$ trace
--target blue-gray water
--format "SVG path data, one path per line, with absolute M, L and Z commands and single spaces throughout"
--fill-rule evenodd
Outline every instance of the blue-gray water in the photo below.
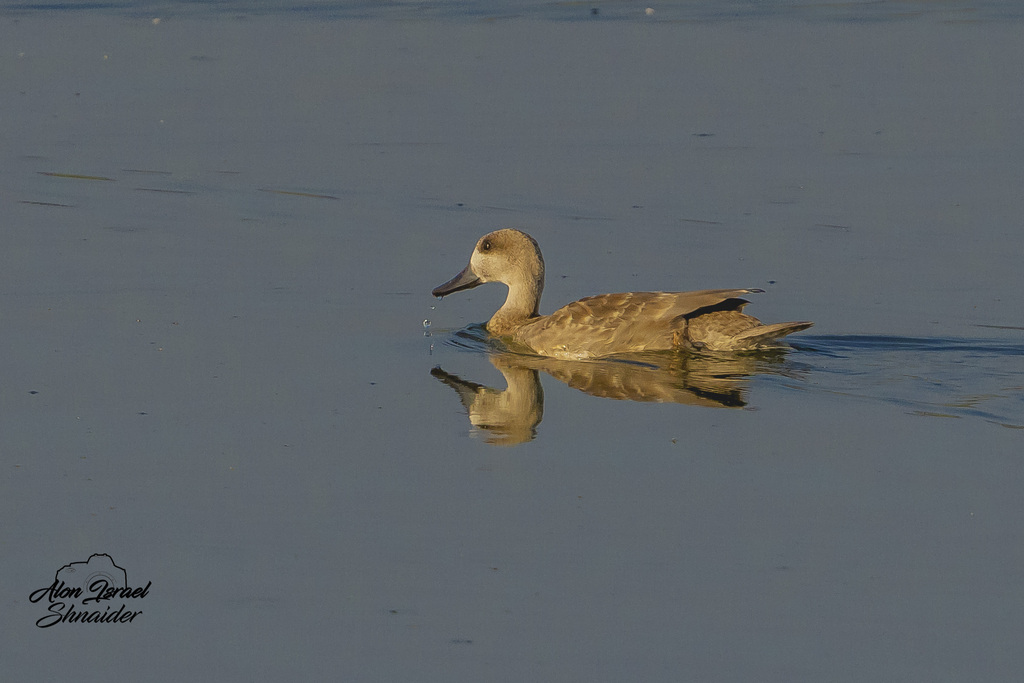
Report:
M 1024 168 L 1021 14 L 1015 3 L 650 3 L 486 3 L 124 3 L 7 5 L 0 9 L 0 149 L 2 374 L 0 448 L 3 670 L 17 680 L 275 680 L 1015 681 L 1024 667 L 1019 590 L 1024 530 L 1024 337 L 1020 302 Z M 488 319 L 505 294 L 497 284 L 434 301 L 428 292 L 463 266 L 480 234 L 511 224 L 538 238 L 549 270 L 542 313 L 589 293 L 759 286 L 748 311 L 765 320 L 815 320 L 786 352 L 737 359 L 659 357 L 573 366 L 499 354 L 472 324 Z M 142 613 L 129 623 L 37 625 L 50 601 L 29 599 L 65 566 L 107 553 L 147 595 L 114 601 Z

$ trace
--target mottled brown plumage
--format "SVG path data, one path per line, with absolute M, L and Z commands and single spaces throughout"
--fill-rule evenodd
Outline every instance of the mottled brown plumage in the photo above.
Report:
M 533 238 L 517 229 L 503 229 L 485 235 L 477 243 L 468 266 L 454 278 L 432 291 L 436 297 L 495 281 L 505 283 L 509 289 L 506 301 L 486 325 L 490 333 L 542 356 L 574 359 L 593 358 L 625 353 L 679 349 L 699 349 L 711 351 L 748 350 L 772 346 L 778 338 L 811 326 L 810 321 L 764 325 L 757 319 L 741 312 L 747 302 L 741 295 L 763 291 L 756 289 L 730 289 L 683 292 L 635 292 L 591 296 L 569 304 L 547 316 L 539 316 L 538 309 L 544 282 L 544 264 L 539 247 Z

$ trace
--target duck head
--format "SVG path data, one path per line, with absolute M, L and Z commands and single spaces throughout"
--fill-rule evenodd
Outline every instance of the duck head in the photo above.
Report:
M 532 299 L 532 310 L 526 315 L 535 315 L 544 283 L 544 262 L 537 242 L 526 233 L 513 229 L 503 229 L 487 234 L 479 239 L 471 256 L 469 264 L 455 277 L 432 290 L 433 296 L 440 297 L 459 291 L 470 289 L 488 282 L 501 282 L 509 287 L 509 298 L 525 302 Z

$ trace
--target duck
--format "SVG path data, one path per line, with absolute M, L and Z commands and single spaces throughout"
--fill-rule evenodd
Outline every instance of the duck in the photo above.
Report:
M 778 347 L 782 337 L 811 327 L 813 323 L 807 321 L 766 324 L 742 311 L 749 302 L 742 296 L 765 291 L 761 289 L 715 289 L 680 292 L 627 292 L 590 296 L 571 303 L 547 315 L 540 315 L 539 307 L 545 281 L 545 264 L 538 242 L 525 232 L 511 227 L 487 233 L 477 241 L 467 266 L 453 278 L 432 290 L 432 295 L 439 298 L 491 282 L 500 282 L 508 287 L 507 299 L 486 324 L 487 333 L 504 341 L 510 349 L 547 357 L 580 360 L 657 351 L 739 352 Z

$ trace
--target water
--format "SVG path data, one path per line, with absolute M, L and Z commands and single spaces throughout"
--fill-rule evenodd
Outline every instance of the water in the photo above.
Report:
M 0 317 L 4 328 L 0 501 L 6 603 L 0 622 L 5 671 L 20 679 L 324 678 L 391 680 L 1015 680 L 1023 667 L 1018 601 L 1023 523 L 1021 308 L 1024 162 L 1019 11 L 1014 3 L 651 3 L 652 16 L 627 3 L 260 4 L 130 3 L 6 6 L 0 14 L 0 189 L 5 247 L 0 254 Z M 574 366 L 509 355 L 474 328 L 497 308 L 505 292 L 495 284 L 435 302 L 429 291 L 463 266 L 480 234 L 512 224 L 540 240 L 548 270 L 542 313 L 590 293 L 756 286 L 749 311 L 764 320 L 814 319 L 788 351 L 740 359 L 649 357 Z M 36 626 L 47 606 L 28 599 L 66 565 L 109 553 L 134 588 L 152 584 L 132 623 Z

